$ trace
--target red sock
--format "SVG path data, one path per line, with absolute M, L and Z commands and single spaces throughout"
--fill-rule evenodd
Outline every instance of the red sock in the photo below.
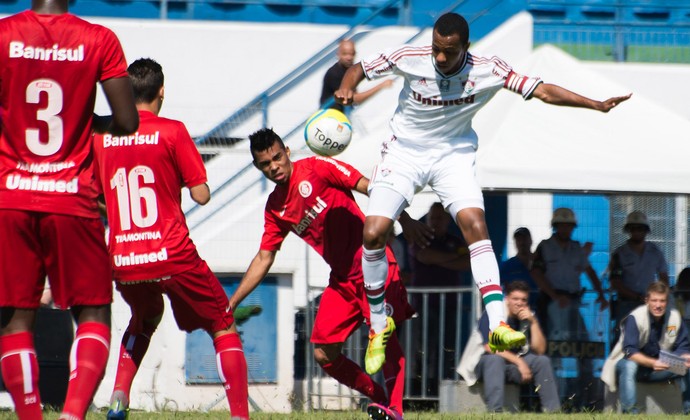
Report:
M 239 335 L 235 333 L 220 335 L 214 339 L 214 345 L 216 353 L 219 374 L 223 383 L 229 403 L 232 418 L 249 419 L 248 400 L 248 390 L 247 367 L 242 345 Z
M 386 349 L 386 360 L 382 368 L 384 375 L 385 384 L 390 398 L 389 407 L 393 408 L 400 413 L 403 414 L 403 400 L 405 372 L 405 358 L 396 333 L 393 333 L 388 342 Z
M 41 403 L 38 385 L 38 366 L 32 332 L 21 332 L 0 337 L 0 346 L 2 350 L 0 362 L 0 369 L 5 386 L 12 397 L 18 419 L 23 420 L 38 420 L 42 419 Z
M 110 326 L 97 322 L 84 322 L 78 326 L 75 339 L 70 354 L 70 376 L 63 414 L 70 418 L 83 419 L 100 382 L 103 378 L 108 358 L 110 339 Z
M 122 338 L 119 355 L 116 376 L 113 391 L 123 391 L 128 403 L 133 380 L 137 372 L 142 360 L 148 349 L 150 342 L 150 338 L 156 328 L 153 328 L 140 334 L 133 335 L 126 331 Z
M 332 362 L 321 366 L 326 373 L 341 383 L 363 394 L 376 403 L 382 404 L 386 404 L 387 400 L 386 394 L 382 387 L 377 383 L 373 381 L 371 377 L 362 370 L 362 368 L 353 361 L 341 354 Z

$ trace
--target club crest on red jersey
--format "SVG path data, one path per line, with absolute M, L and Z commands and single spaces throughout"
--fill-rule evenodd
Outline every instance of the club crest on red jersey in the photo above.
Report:
M 308 198 L 312 193 L 313 189 L 311 183 L 308 181 L 303 181 L 298 185 L 298 190 L 300 194 L 303 198 Z

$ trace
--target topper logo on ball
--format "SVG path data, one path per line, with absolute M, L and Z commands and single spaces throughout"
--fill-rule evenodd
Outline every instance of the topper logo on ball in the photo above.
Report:
M 340 144 L 329 137 L 322 131 L 316 126 L 316 130 L 315 139 L 320 143 L 322 143 L 322 147 L 326 149 L 335 149 L 339 152 L 342 152 L 345 148 L 347 144 Z M 339 131 L 342 131 L 342 126 L 339 126 Z
M 347 148 L 350 142 L 352 135 L 352 127 L 350 122 L 346 115 L 336 109 L 322 109 L 313 114 L 307 121 L 305 125 L 304 135 L 307 146 L 314 152 L 319 155 L 326 156 L 334 156 L 339 154 Z

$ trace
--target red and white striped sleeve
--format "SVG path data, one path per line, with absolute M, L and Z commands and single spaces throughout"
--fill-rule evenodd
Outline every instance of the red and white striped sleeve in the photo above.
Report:
M 543 82 L 539 77 L 535 78 L 521 75 L 510 70 L 505 79 L 504 85 L 503 87 L 518 94 L 522 95 L 525 100 L 530 99 L 532 94 L 538 85 Z

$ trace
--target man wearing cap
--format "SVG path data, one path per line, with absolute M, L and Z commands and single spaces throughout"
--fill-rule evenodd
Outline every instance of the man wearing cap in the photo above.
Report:
M 587 248 L 571 238 L 573 231 L 577 224 L 574 212 L 568 208 L 557 208 L 553 213 L 551 224 L 554 232 L 551 237 L 541 242 L 537 247 L 531 273 L 540 291 L 540 303 L 546 306 L 547 315 L 545 332 L 549 341 L 589 341 L 589 337 L 579 310 L 583 290 L 580 280 L 582 272 L 586 273 L 598 295 L 597 301 L 602 311 L 608 307 L 599 278 L 589 262 Z M 583 402 L 582 380 L 592 379 L 592 368 L 591 361 L 579 358 L 578 363 L 578 378 L 574 381 L 567 381 L 564 387 L 565 395 L 572 396 L 569 401 L 578 409 Z M 554 360 L 555 365 L 560 361 Z
M 511 258 L 505 261 L 499 266 L 501 282 L 504 287 L 513 281 L 520 280 L 526 282 L 529 288 L 529 300 L 530 306 L 535 307 L 538 288 L 530 273 L 534 257 L 532 250 L 533 241 L 529 229 L 525 227 L 519 227 L 514 231 L 513 236 L 515 246 L 517 254 Z
M 571 333 L 577 330 L 580 326 L 570 324 L 579 317 L 580 298 L 583 290 L 580 281 L 580 275 L 585 271 L 598 295 L 597 301 L 603 310 L 608 307 L 608 303 L 604 296 L 600 280 L 588 260 L 588 252 L 579 242 L 571 239 L 572 233 L 577 224 L 574 212 L 568 208 L 557 208 L 554 212 L 551 222 L 554 232 L 550 238 L 542 241 L 537 248 L 532 268 L 531 274 L 540 290 L 551 301 L 548 305 L 548 322 L 547 333 L 550 339 L 559 340 L 573 338 Z
M 629 239 L 612 253 L 609 267 L 611 286 L 617 293 L 617 297 L 612 309 L 612 315 L 615 320 L 614 343 L 616 342 L 620 332 L 620 324 L 623 318 L 638 306 L 644 303 L 647 287 L 652 283 L 658 280 L 668 285 L 669 281 L 667 262 L 662 252 L 657 245 L 646 240 L 646 236 L 650 232 L 650 228 L 647 217 L 642 211 L 634 211 L 627 216 L 623 231 L 629 234 Z

